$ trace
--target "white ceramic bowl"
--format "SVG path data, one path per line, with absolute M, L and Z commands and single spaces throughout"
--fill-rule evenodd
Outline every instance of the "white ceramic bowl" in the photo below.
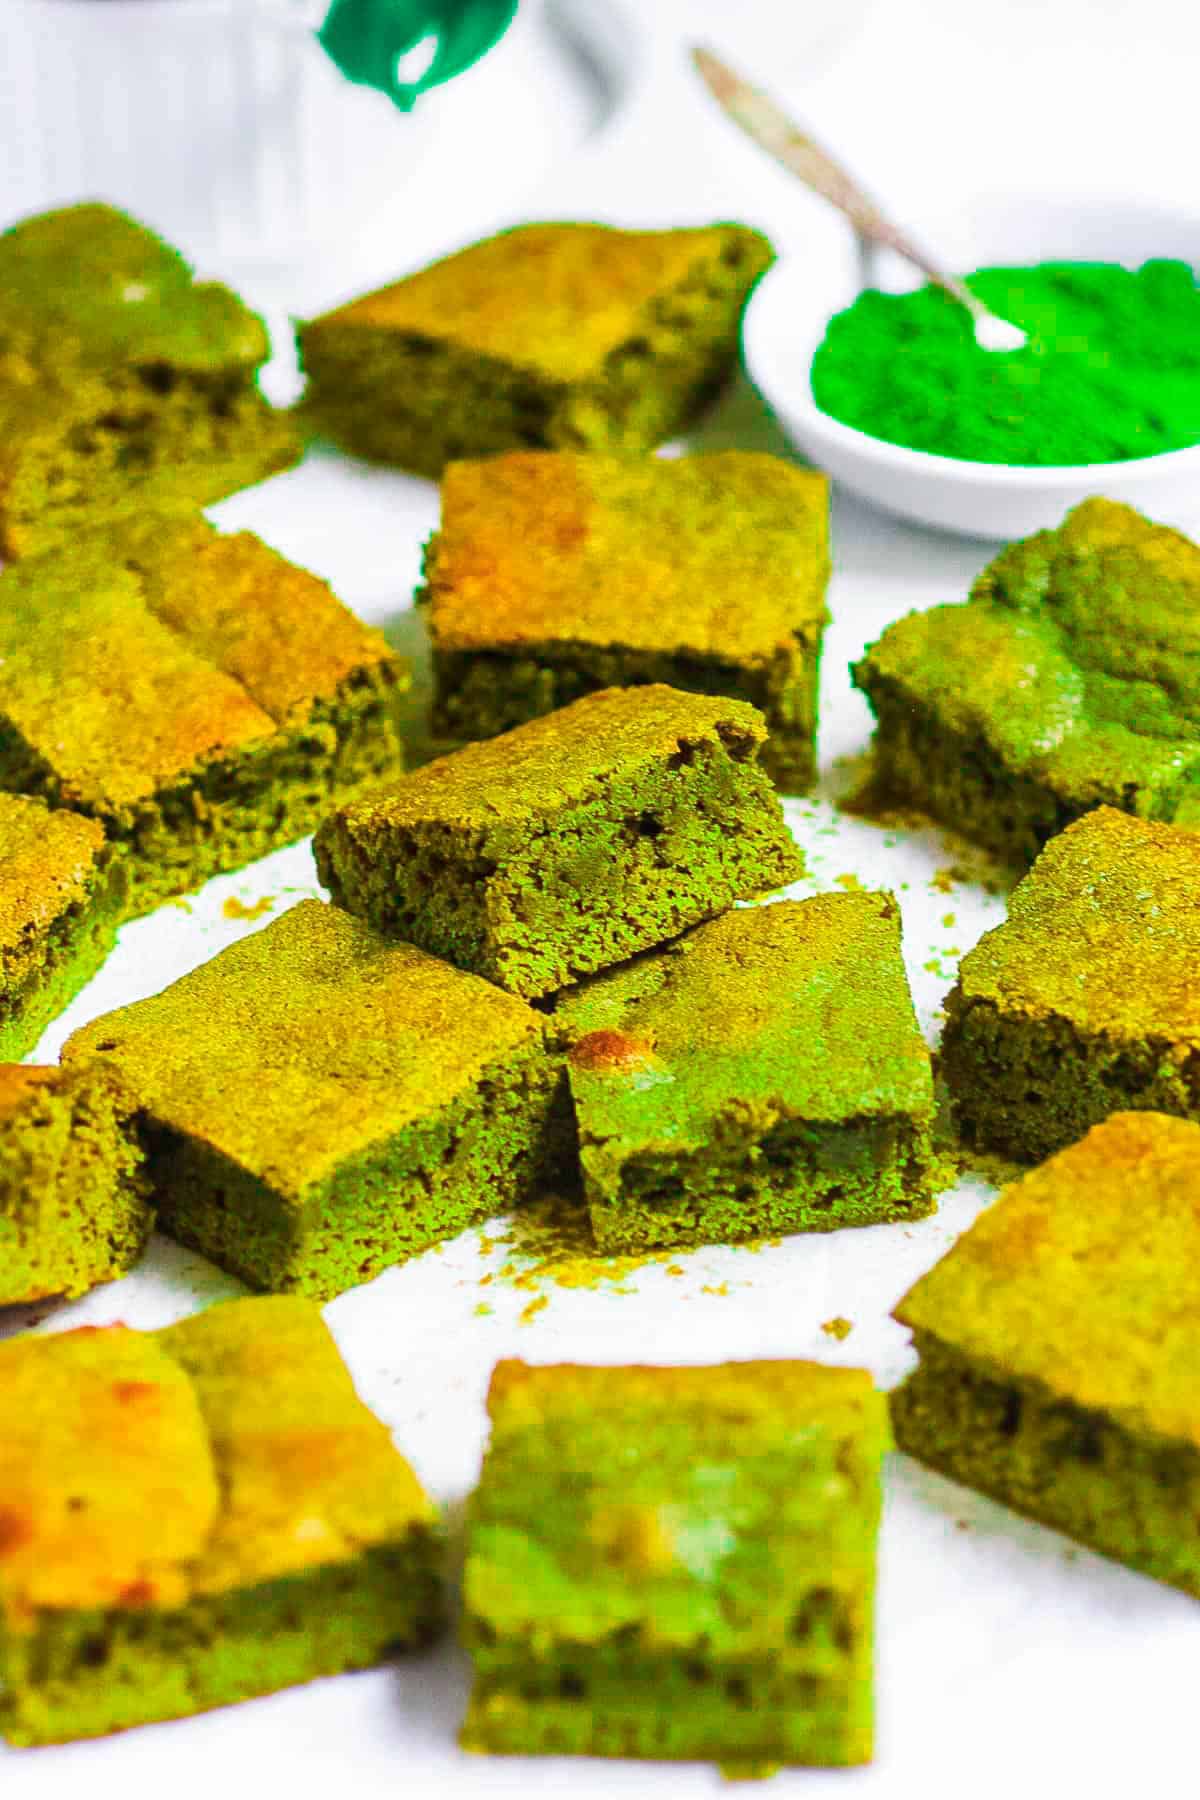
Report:
M 889 512 L 949 531 L 991 539 L 1012 539 L 1059 523 L 1067 509 L 1093 494 L 1129 503 L 1156 519 L 1197 535 L 1200 530 L 1200 446 L 1131 461 L 1078 466 L 1022 467 L 977 463 L 905 449 L 846 426 L 820 411 L 812 397 L 811 362 L 831 315 L 848 305 L 868 282 L 891 289 L 912 288 L 920 279 L 896 258 L 880 257 L 870 274 L 851 229 L 837 221 L 831 233 L 815 224 L 811 253 L 786 254 L 765 277 L 749 303 L 744 328 L 744 352 L 748 373 L 798 448 L 838 483 Z M 1104 260 L 1136 266 L 1153 257 L 1178 258 L 1200 269 L 1200 219 L 1129 204 L 1059 200 L 1029 194 L 974 199 L 969 214 L 921 223 L 922 236 L 955 269 L 1052 260 Z

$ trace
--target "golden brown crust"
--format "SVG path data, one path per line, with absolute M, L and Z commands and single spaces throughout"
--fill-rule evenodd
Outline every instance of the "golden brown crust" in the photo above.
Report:
M 36 1609 L 180 1602 L 186 1593 L 183 1568 L 205 1545 L 218 1513 L 218 1486 L 207 1433 L 192 1385 L 155 1339 L 119 1325 L 42 1337 L 27 1335 L 0 1345 L 0 1409 L 5 1475 L 0 1505 L 0 1602 L 10 1622 L 18 1625 Z
M 549 1412 L 565 1406 L 610 1409 L 624 1404 L 657 1407 L 665 1413 L 691 1405 L 751 1418 L 786 1418 L 792 1411 L 803 1411 L 809 1421 L 860 1413 L 873 1419 L 883 1410 L 871 1373 L 867 1370 L 785 1360 L 734 1361 L 720 1366 L 594 1366 L 574 1364 L 530 1365 L 519 1359 L 502 1359 L 494 1368 L 487 1399 L 489 1416 L 507 1425 L 540 1424 Z
M 404 942 L 384 940 L 351 914 L 315 900 L 303 900 L 257 934 L 241 940 L 158 994 L 95 1020 L 67 1040 L 64 1061 L 98 1060 L 118 1069 L 157 1123 L 210 1145 L 299 1203 L 340 1164 L 454 1100 L 500 1058 L 542 1038 L 542 1015 L 501 990 Z
M 156 617 L 209 662 L 242 685 L 254 703 L 281 725 L 302 721 L 317 701 L 330 699 L 352 675 L 386 666 L 399 673 L 398 661 L 381 634 L 360 622 L 322 579 L 283 558 L 249 531 L 223 536 L 191 507 L 149 514 L 139 511 L 108 526 L 114 556 L 142 576 L 145 602 Z
M 471 246 L 403 280 L 355 300 L 311 323 L 307 330 L 375 328 L 455 343 L 468 351 L 529 367 L 566 384 L 593 374 L 608 353 L 634 332 L 639 312 L 655 298 L 682 283 L 697 265 L 718 260 L 727 242 L 751 235 L 745 227 L 725 225 L 662 231 L 625 231 L 591 223 L 535 223 L 510 230 Z
M 1007 1189 L 943 1258 L 903 1297 L 894 1314 L 901 1322 L 933 1336 L 992 1371 L 998 1380 L 1032 1380 L 1079 1407 L 1112 1414 L 1134 1429 L 1200 1445 L 1200 1129 L 1199 1125 L 1157 1113 L 1117 1113 Z
M 644 1040 L 615 1029 L 597 1029 L 580 1038 L 570 1052 L 570 1062 L 577 1069 L 593 1071 L 626 1070 L 634 1068 L 649 1061 L 653 1055 L 652 1045 Z
M 57 1066 L 43 1066 L 20 1064 L 0 1064 L 0 1120 L 17 1111 L 32 1094 L 56 1087 L 62 1079 L 63 1071 Z
M 439 651 L 510 650 L 550 643 L 627 647 L 739 662 L 766 662 L 824 623 L 828 569 L 828 479 L 769 455 L 732 451 L 678 458 L 521 452 L 449 465 L 442 480 L 442 525 L 432 544 L 427 568 L 431 634 Z
M 19 949 L 32 933 L 43 932 L 69 908 L 87 899 L 106 834 L 97 822 L 66 811 L 49 809 L 36 799 L 0 792 L 0 960 Z
M 603 690 L 489 740 L 473 743 L 421 767 L 387 788 L 352 803 L 324 823 L 320 833 L 332 838 L 343 828 L 352 836 L 434 822 L 461 828 L 493 827 L 508 819 L 526 821 L 589 794 L 607 778 L 680 753 L 682 746 L 720 743 L 735 757 L 752 761 L 767 736 L 762 716 L 755 707 L 737 700 L 686 693 L 661 685 Z
M 206 662 L 146 609 L 135 577 L 109 563 L 98 548 L 89 547 L 84 557 L 69 553 L 29 559 L 3 574 L 7 605 L 0 613 L 0 710 L 29 745 L 54 747 L 55 771 L 64 801 L 99 811 L 144 801 L 207 758 L 264 741 L 274 734 L 274 722 L 235 681 Z M 104 645 L 103 684 L 97 683 L 97 645 Z
M 400 683 L 402 666 L 378 633 L 362 625 L 319 579 L 290 564 L 249 533 L 221 537 L 193 507 L 135 512 L 82 532 L 69 546 L 21 562 L 2 577 L 6 605 L 0 611 L 0 711 L 24 741 L 49 762 L 63 802 L 101 813 L 136 807 L 213 760 L 267 743 L 282 728 L 296 728 L 358 675 Z M 103 680 L 99 679 L 96 645 L 103 645 Z
M 249 1586 L 325 1563 L 353 1559 L 361 1550 L 433 1524 L 435 1510 L 382 1424 L 362 1404 L 315 1305 L 294 1296 L 226 1302 L 160 1332 L 145 1334 L 120 1326 L 17 1338 L 0 1346 L 0 1429 L 5 1476 L 0 1492 L 0 1608 L 17 1628 L 39 1609 L 178 1607 L 194 1594 Z
M 1088 813 L 1054 837 L 1013 893 L 1007 919 L 985 935 L 963 960 L 953 1004 L 992 1003 L 1011 1018 L 1067 1017 L 1078 1028 L 1123 1042 L 1168 1039 L 1179 1044 L 1200 1044 L 1200 906 L 1200 835 L 1103 807 Z

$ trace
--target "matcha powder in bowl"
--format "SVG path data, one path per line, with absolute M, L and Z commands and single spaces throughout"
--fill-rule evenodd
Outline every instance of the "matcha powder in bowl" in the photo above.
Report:
M 831 319 L 812 362 L 812 396 L 822 412 L 859 431 L 906 448 L 981 463 L 1036 467 L 1124 462 L 1200 444 L 1200 292 L 1193 269 L 1182 261 L 1155 259 L 1134 270 L 1107 262 L 1046 262 L 1028 267 L 983 267 L 967 280 L 990 311 L 1024 328 L 1029 341 L 1016 352 L 989 352 L 979 348 L 967 312 L 934 285 L 899 294 L 869 289 Z

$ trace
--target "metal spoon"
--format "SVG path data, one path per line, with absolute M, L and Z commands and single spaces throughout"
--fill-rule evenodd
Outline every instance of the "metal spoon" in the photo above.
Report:
M 986 351 L 1015 351 L 1026 345 L 1026 332 L 989 311 L 961 279 L 945 270 L 907 234 L 887 219 L 842 166 L 788 118 L 764 93 L 745 81 L 710 51 L 696 46 L 691 52 L 694 65 L 723 109 L 750 137 L 804 183 L 839 209 L 864 238 L 900 253 L 967 310 L 972 318 L 976 343 Z

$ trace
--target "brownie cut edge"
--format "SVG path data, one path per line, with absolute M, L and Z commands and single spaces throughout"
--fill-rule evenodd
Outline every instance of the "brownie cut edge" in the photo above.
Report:
M 745 703 L 650 686 L 606 691 L 436 761 L 326 820 L 313 842 L 321 878 L 339 903 L 367 918 L 379 931 L 406 939 L 527 999 L 543 995 L 671 937 L 706 917 L 798 878 L 804 867 L 758 757 L 766 733 L 760 713 Z

